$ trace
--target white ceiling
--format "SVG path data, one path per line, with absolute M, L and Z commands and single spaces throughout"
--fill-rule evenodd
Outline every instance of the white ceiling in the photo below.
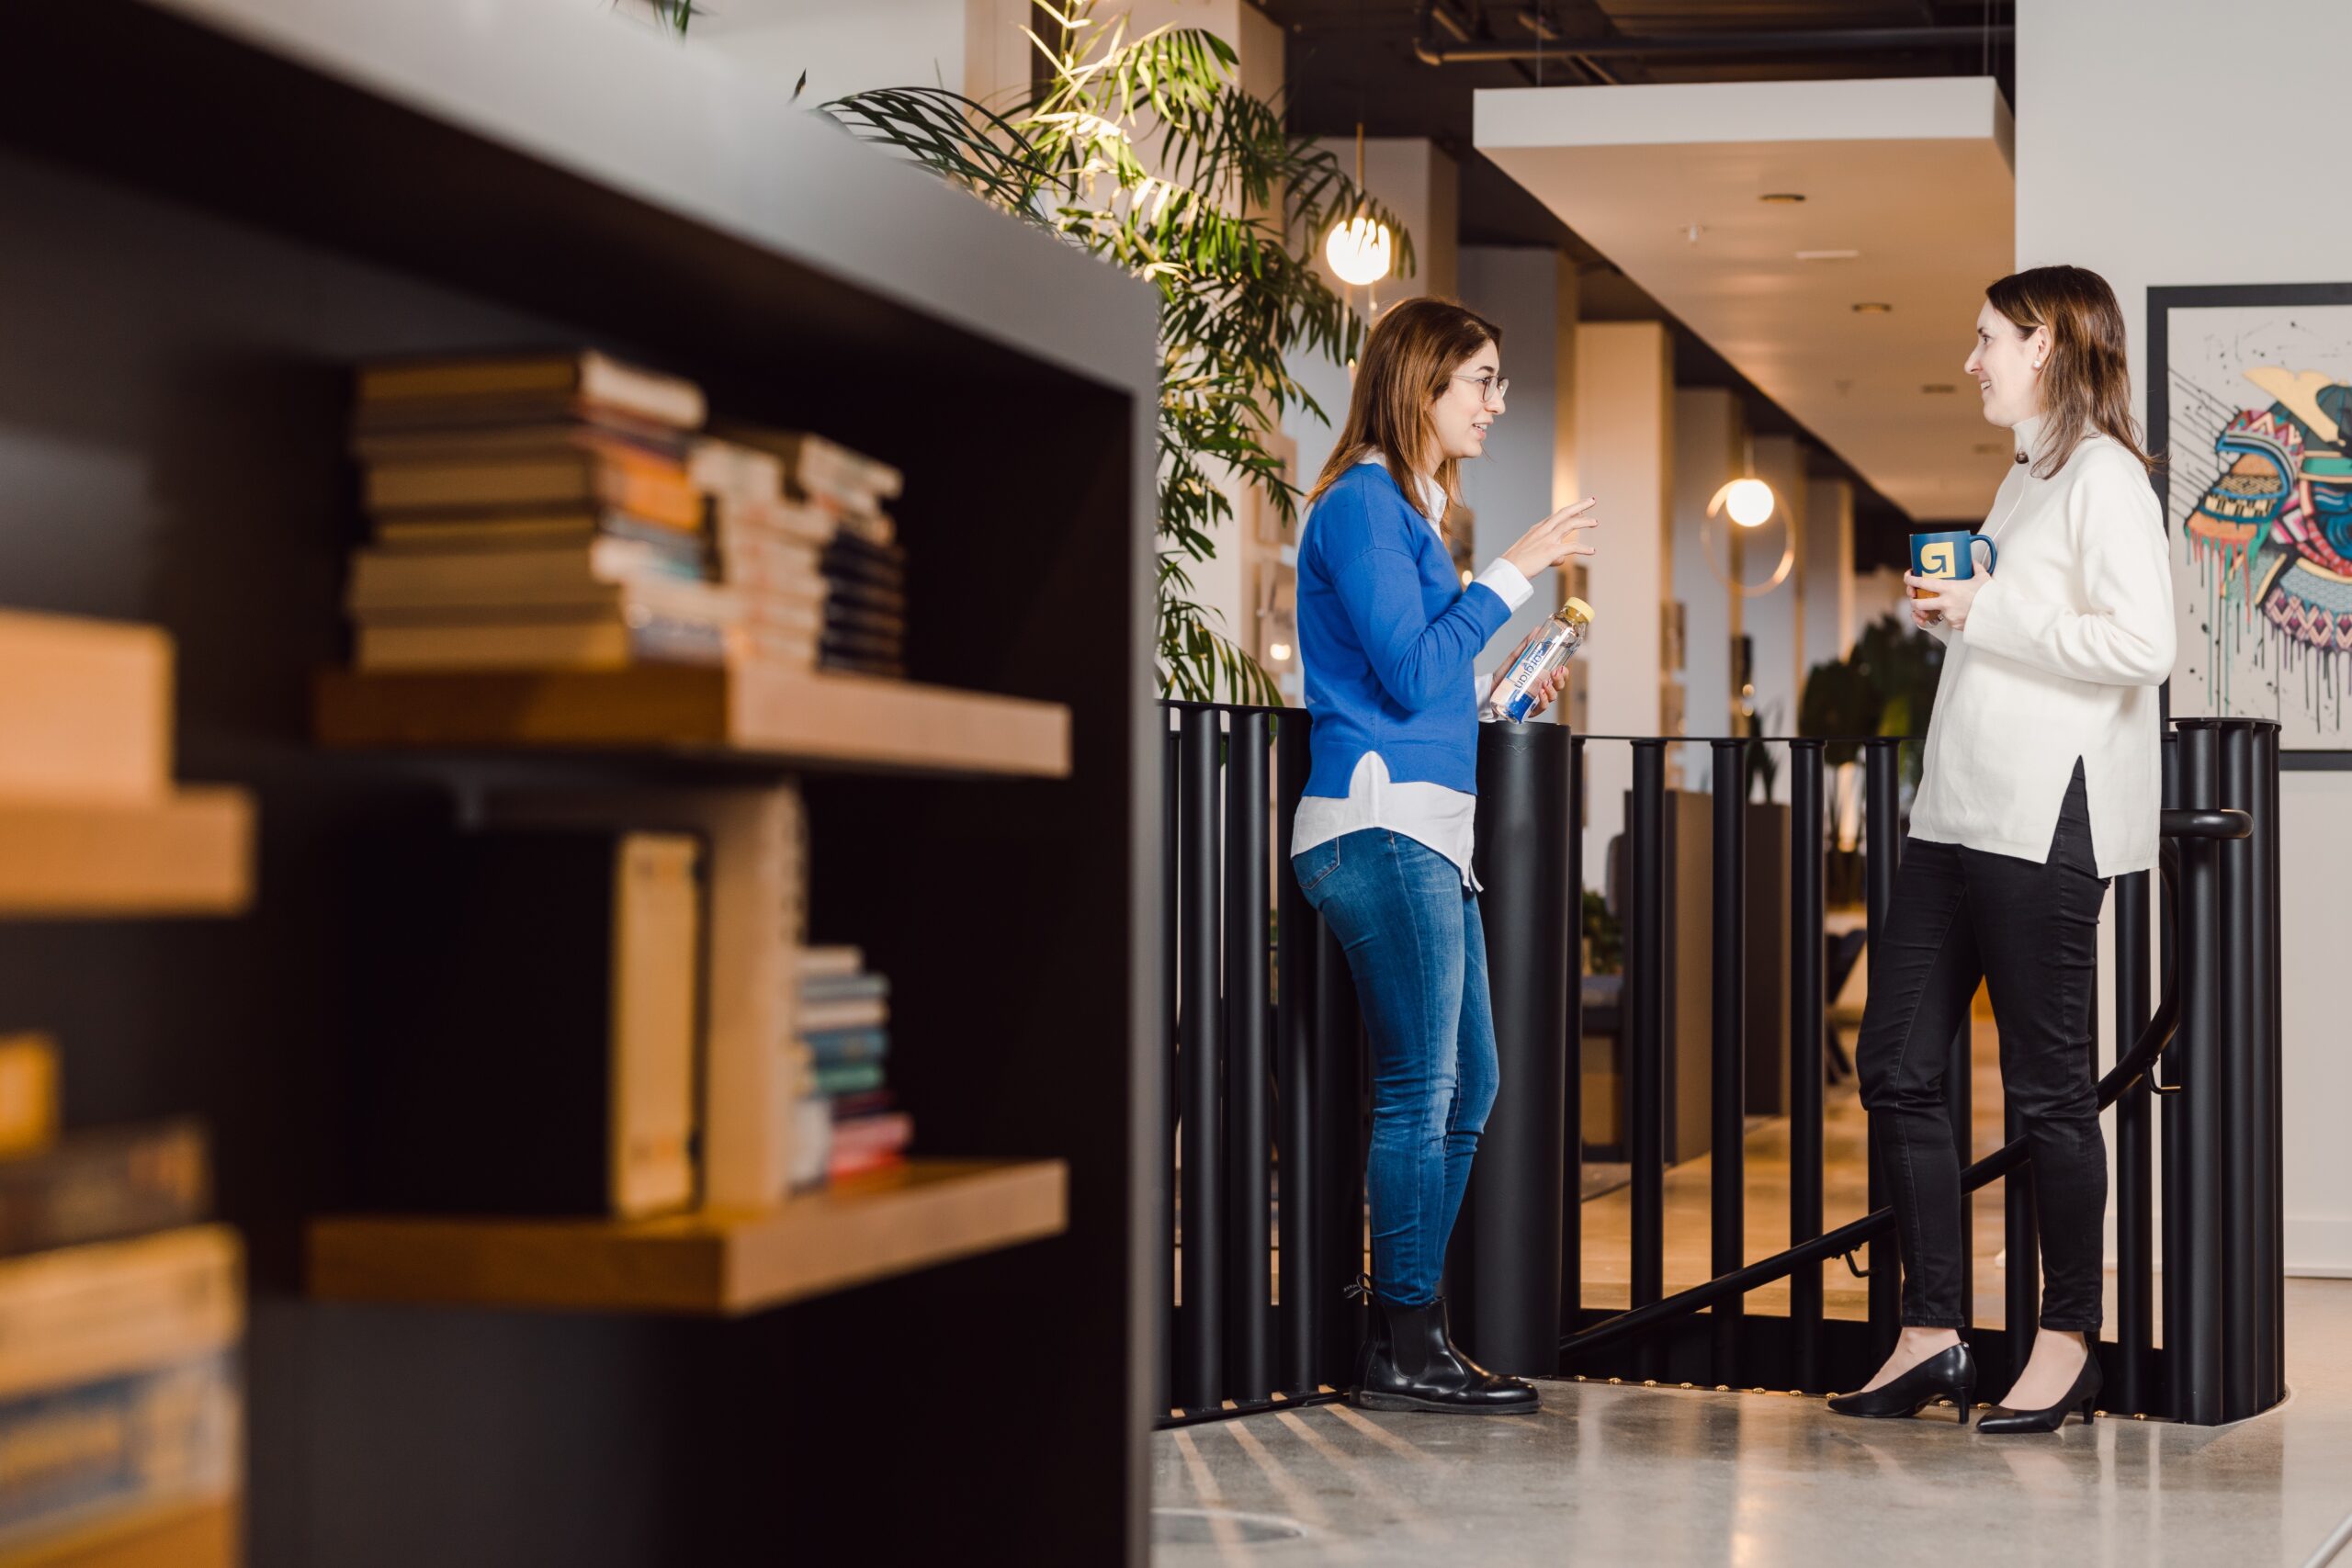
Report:
M 2009 455 L 2008 434 L 1984 423 L 1976 384 L 1962 372 L 1985 285 L 2014 269 L 2012 128 L 2007 109 L 1990 77 L 1486 90 L 1476 94 L 1476 145 L 1916 520 L 1981 516 Z M 1859 251 L 1855 260 L 1798 260 L 1798 251 Z M 1891 314 L 1856 313 L 1857 302 L 1888 303 Z M 1767 203 L 1760 197 L 1801 193 L 1803 203 Z

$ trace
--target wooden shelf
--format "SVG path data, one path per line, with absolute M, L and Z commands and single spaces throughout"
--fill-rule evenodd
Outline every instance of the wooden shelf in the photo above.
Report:
M 28 1544 L 0 1554 L 7 1568 L 231 1568 L 242 1560 L 240 1506 L 234 1498 L 165 1506 L 85 1527 L 56 1540 Z
M 1060 705 L 854 675 L 824 672 L 647 666 L 608 672 L 322 673 L 316 688 L 315 728 L 322 744 L 350 749 L 661 750 L 797 763 L 937 773 L 1065 777 L 1070 769 L 1070 713 Z
M 243 909 L 251 896 L 254 825 L 253 802 L 243 790 L 226 787 L 187 788 L 153 805 L 0 801 L 0 918 L 226 914 Z
M 921 1160 L 763 1211 L 705 1213 L 637 1222 L 345 1216 L 316 1220 L 310 1228 L 309 1290 L 325 1299 L 738 1316 L 1062 1233 L 1067 1224 L 1067 1169 L 1060 1160 L 1019 1163 Z

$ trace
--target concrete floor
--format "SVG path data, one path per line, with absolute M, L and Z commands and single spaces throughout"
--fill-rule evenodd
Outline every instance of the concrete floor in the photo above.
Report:
M 1212 1564 L 1726 1564 L 1752 1568 L 1971 1562 L 2086 1565 L 2304 1563 L 2352 1506 L 2352 1280 L 2289 1281 L 2289 1403 L 2266 1416 L 2222 1429 L 2108 1419 L 2035 1439 L 1959 1433 L 1946 1410 L 1905 1423 L 1834 1418 L 1814 1399 L 1547 1382 L 1541 1414 L 1523 1418 L 1370 1415 L 1330 1405 L 1154 1435 L 1156 1563 L 1161 1568 Z

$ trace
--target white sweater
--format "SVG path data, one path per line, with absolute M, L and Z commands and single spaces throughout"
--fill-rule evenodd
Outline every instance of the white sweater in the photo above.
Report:
M 2017 427 L 2017 446 L 2030 460 L 2011 465 L 1981 532 L 1997 544 L 1999 559 L 1957 635 L 1939 624 L 1931 628 L 1949 647 L 1925 746 L 1923 783 L 1914 805 L 1910 831 L 1917 838 L 2045 863 L 2076 760 L 2084 763 L 2096 864 L 2102 877 L 2149 869 L 2157 860 L 2161 777 L 2160 685 L 2172 673 L 2176 639 L 2171 576 L 2162 513 L 2145 472 L 2130 452 L 2100 434 L 2087 434 L 2056 475 L 2034 478 L 2046 424 L 2037 418 Z

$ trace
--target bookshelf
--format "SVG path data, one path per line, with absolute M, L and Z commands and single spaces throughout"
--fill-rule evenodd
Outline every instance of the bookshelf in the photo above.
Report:
M 100 1110 L 190 1102 L 220 1129 L 223 1209 L 252 1240 L 254 1393 L 243 1519 L 252 1566 L 510 1563 L 515 1540 L 571 1568 L 745 1560 L 783 1542 L 810 1560 L 911 1561 L 956 1537 L 1018 1539 L 1034 1561 L 1136 1565 L 1147 1561 L 1150 1156 L 1159 1098 L 1155 871 L 1159 750 L 1149 708 L 1156 301 L 1152 291 L 819 123 L 776 82 L 578 0 L 92 0 L 28 12 L 0 56 L 0 281 L 42 303 L 31 348 L 0 347 L 0 403 L 46 412 L 18 432 L 0 500 L 35 515 L 73 495 L 72 527 L 0 531 L 0 570 L 35 608 L 163 622 L 183 650 L 183 772 L 253 791 L 269 874 L 248 919 L 225 926 L 61 927 L 0 963 L 11 1004 L 72 1041 L 136 1007 Z M 306 1241 L 354 1222 L 341 1120 L 351 1113 L 350 937 L 366 894 L 348 869 L 368 834 L 502 793 L 747 788 L 801 774 L 815 942 L 857 943 L 894 983 L 892 1077 L 928 1151 L 981 1172 L 763 1214 L 700 1255 L 774 1247 L 775 1305 L 729 1317 L 650 1307 L 569 1312 L 419 1296 L 311 1294 Z M 826 435 L 903 469 L 909 688 L 801 684 L 766 703 L 729 683 L 631 695 L 626 682 L 491 682 L 431 698 L 317 673 L 345 660 L 339 587 L 357 527 L 344 439 L 351 365 L 386 356 L 583 342 L 694 380 L 733 419 Z M 1020 1373 L 973 1386 L 967 1369 L 1010 1343 L 1036 1348 Z
M 0 919 L 234 914 L 250 900 L 254 810 L 248 793 L 231 787 L 186 787 L 153 804 L 0 801 Z
M 310 1229 L 309 1289 L 325 1299 L 730 1316 L 758 1312 L 1061 1233 L 1067 1224 L 1067 1169 L 1059 1161 L 999 1162 L 917 1159 L 901 1169 L 855 1179 L 765 1211 L 708 1211 L 646 1221 L 534 1221 L 356 1216 L 322 1219 Z
M 605 672 L 395 674 L 324 671 L 316 688 L 315 728 L 322 744 L 341 749 L 650 750 L 773 764 L 1055 778 L 1069 773 L 1070 717 L 1066 705 L 842 673 L 648 666 Z

